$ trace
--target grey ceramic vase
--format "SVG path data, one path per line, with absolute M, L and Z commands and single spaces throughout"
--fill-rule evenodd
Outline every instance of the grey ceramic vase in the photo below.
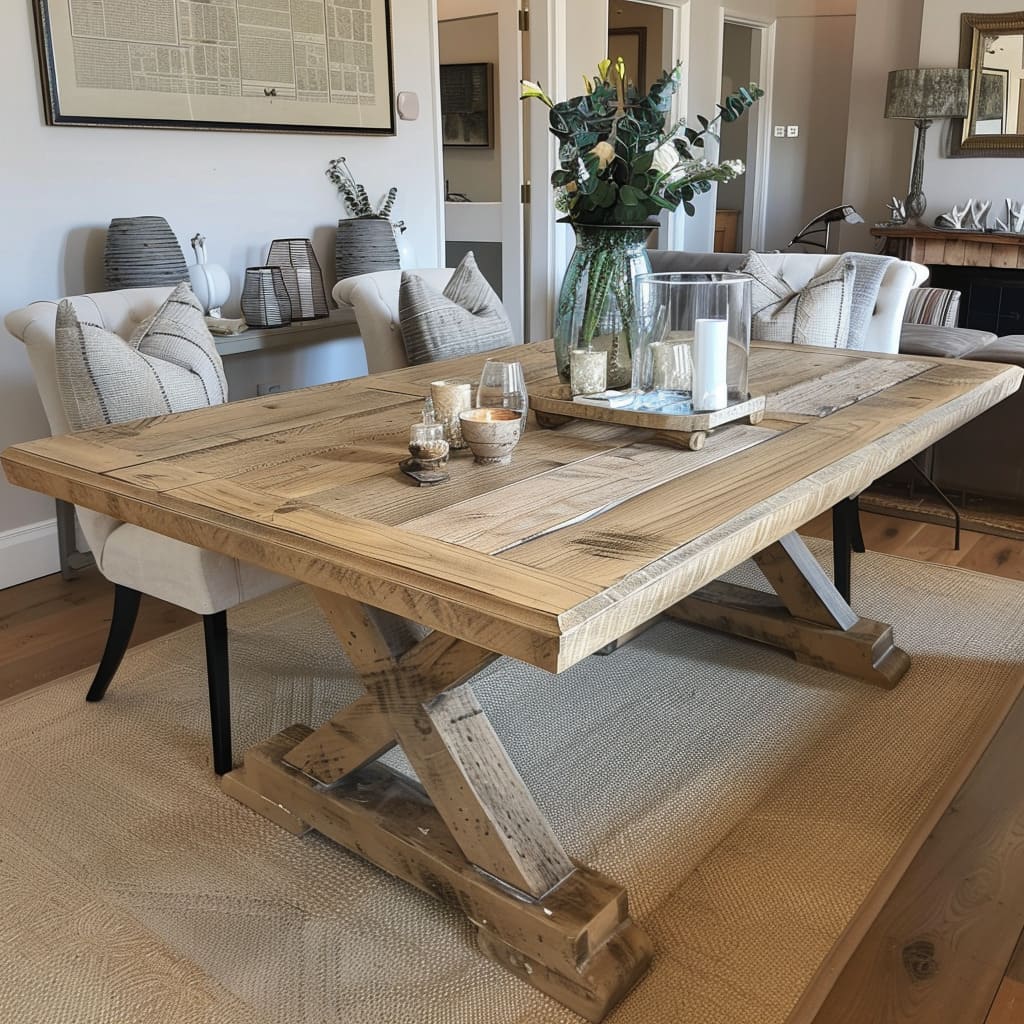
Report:
M 390 221 L 380 217 L 362 217 L 340 220 L 338 224 L 335 253 L 336 261 L 336 275 L 338 280 L 361 274 L 400 268 L 400 257 L 394 229 Z
M 104 262 L 106 286 L 108 290 L 142 287 L 174 286 L 189 279 L 188 269 L 178 240 L 165 219 L 157 216 L 115 218 L 111 221 L 107 234 Z

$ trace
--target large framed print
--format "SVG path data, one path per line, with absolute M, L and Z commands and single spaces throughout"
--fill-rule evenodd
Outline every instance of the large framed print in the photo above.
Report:
M 109 0 L 34 0 L 48 124 L 379 134 L 394 134 L 390 0 Z

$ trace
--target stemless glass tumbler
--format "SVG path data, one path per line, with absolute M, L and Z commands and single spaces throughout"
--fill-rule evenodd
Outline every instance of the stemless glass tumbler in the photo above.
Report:
M 524 429 L 528 410 L 528 397 L 522 365 L 517 361 L 486 360 L 483 368 L 477 392 L 477 407 L 503 408 L 519 411 Z
M 713 411 L 747 399 L 751 309 L 750 278 L 738 273 L 692 272 L 641 275 L 636 281 L 636 304 L 639 330 L 637 347 L 634 353 L 632 383 L 638 406 L 688 403 L 693 412 Z

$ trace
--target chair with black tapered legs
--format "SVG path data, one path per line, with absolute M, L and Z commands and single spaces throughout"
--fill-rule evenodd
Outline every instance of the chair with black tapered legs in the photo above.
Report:
M 233 764 L 230 707 L 227 622 L 225 610 L 203 616 L 205 648 L 209 695 L 213 765 L 216 774 L 221 775 L 231 770 Z M 86 698 L 89 703 L 102 700 L 127 650 L 141 603 L 142 592 L 116 584 L 111 625 L 104 651 Z
M 100 702 L 114 677 L 128 647 L 142 595 L 150 595 L 203 616 L 214 769 L 220 775 L 232 768 L 226 610 L 291 582 L 259 567 L 176 540 L 79 506 L 74 510 L 100 573 L 114 585 L 114 610 L 106 646 L 86 700 Z M 126 344 L 139 327 L 170 305 L 171 288 L 143 288 L 78 296 L 69 300 L 80 326 L 91 333 L 81 341 L 107 346 L 96 355 L 107 360 L 107 369 L 130 365 L 141 343 Z M 92 424 L 71 421 L 66 405 L 68 395 L 67 366 L 60 367 L 64 377 L 58 385 L 58 351 L 68 351 L 56 344 L 58 302 L 46 300 L 10 313 L 4 320 L 8 331 L 25 344 L 52 434 L 63 434 Z M 227 400 L 223 369 L 211 339 L 175 335 L 179 323 L 172 318 L 171 329 L 160 332 L 161 351 L 147 353 L 146 374 L 154 373 L 153 367 L 171 363 L 170 382 L 202 379 L 201 400 L 167 409 L 135 410 L 135 416 L 171 412 Z M 203 311 L 191 307 L 193 300 L 189 294 L 175 305 L 199 327 Z

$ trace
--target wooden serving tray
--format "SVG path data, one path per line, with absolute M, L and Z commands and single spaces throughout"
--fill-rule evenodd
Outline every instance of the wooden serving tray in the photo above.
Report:
M 753 425 L 763 420 L 766 400 L 764 396 L 750 396 L 746 401 L 733 404 L 724 409 L 711 412 L 678 414 L 599 406 L 573 402 L 569 385 L 560 384 L 552 386 L 535 386 L 530 391 L 529 404 L 542 428 L 553 429 L 573 419 L 587 419 L 657 430 L 659 438 L 695 451 L 703 447 L 708 433 L 723 424 L 745 419 Z

